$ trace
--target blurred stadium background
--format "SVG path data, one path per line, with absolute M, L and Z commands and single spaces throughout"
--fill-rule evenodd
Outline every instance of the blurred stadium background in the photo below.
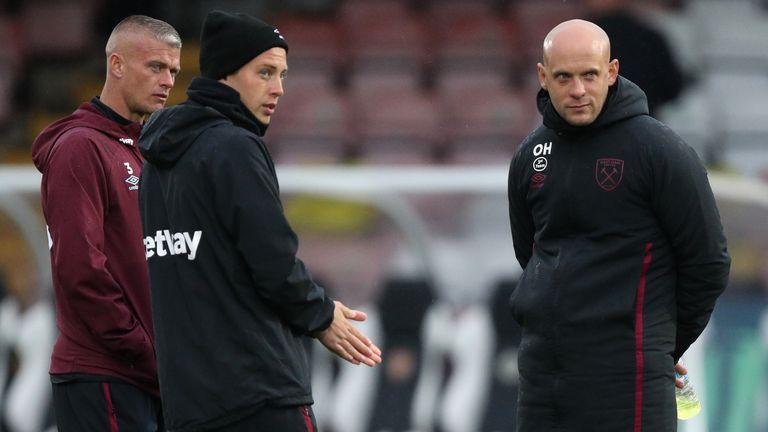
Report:
M 182 102 L 188 82 L 197 74 L 198 34 L 204 15 L 213 8 L 248 12 L 275 23 L 290 43 L 289 76 L 267 142 L 276 159 L 287 213 L 301 239 L 300 255 L 335 297 L 371 313 L 366 329 L 386 350 L 385 364 L 375 369 L 347 367 L 316 350 L 314 384 L 321 430 L 329 432 L 398 431 L 488 432 L 514 430 L 518 330 L 507 312 L 506 300 L 519 274 L 509 235 L 505 194 L 507 164 L 519 141 L 541 120 L 534 108 L 536 62 L 544 35 L 554 24 L 569 18 L 598 16 L 597 3 L 615 3 L 608 0 L 143 0 L 1 0 L 0 5 L 0 432 L 41 431 L 51 427 L 47 370 L 50 345 L 54 336 L 47 241 L 39 204 L 39 176 L 31 165 L 28 146 L 42 128 L 100 92 L 104 74 L 103 48 L 110 29 L 127 14 L 142 13 L 166 20 L 183 34 L 182 69 L 168 104 Z M 686 356 L 694 384 L 704 401 L 703 414 L 680 425 L 683 432 L 768 432 L 768 374 L 768 185 L 768 2 L 753 0 L 623 1 L 623 10 L 661 32 L 679 69 L 681 86 L 660 100 L 653 113 L 683 136 L 708 164 L 734 260 L 730 285 L 719 303 L 707 332 Z M 623 66 L 656 64 L 660 51 L 633 57 L 631 51 L 620 59 Z M 674 80 L 671 65 L 656 65 L 649 86 Z

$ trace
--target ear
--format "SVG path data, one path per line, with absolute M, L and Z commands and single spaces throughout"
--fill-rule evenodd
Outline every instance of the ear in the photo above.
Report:
M 111 53 L 108 59 L 108 72 L 118 78 L 122 78 L 124 74 L 124 68 L 125 64 L 124 60 L 121 55 L 116 53 Z
M 541 63 L 537 63 L 537 73 L 539 82 L 542 89 L 547 90 L 546 77 L 546 67 Z
M 609 86 L 614 84 L 618 76 L 619 72 L 619 61 L 618 59 L 614 59 L 609 63 L 608 76 L 608 80 Z

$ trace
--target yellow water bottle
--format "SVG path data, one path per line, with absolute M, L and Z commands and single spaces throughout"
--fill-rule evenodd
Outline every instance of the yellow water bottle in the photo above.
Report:
M 689 419 L 700 413 L 701 409 L 701 404 L 691 383 L 690 382 L 688 374 L 681 376 L 676 373 L 676 377 L 682 379 L 684 384 L 683 388 L 675 387 L 676 394 L 677 412 L 678 419 L 685 420 Z

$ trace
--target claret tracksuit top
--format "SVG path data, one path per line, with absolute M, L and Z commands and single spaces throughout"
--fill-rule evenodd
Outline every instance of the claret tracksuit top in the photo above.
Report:
M 603 110 L 590 126 L 572 127 L 556 112 L 546 92 L 538 93 L 543 122 L 519 147 L 510 166 L 508 195 L 515 254 L 524 271 L 510 302 L 513 315 L 523 328 L 518 367 L 521 380 L 518 419 L 519 431 L 661 432 L 677 430 L 673 376 L 675 363 L 705 328 L 717 298 L 726 286 L 730 263 L 720 219 L 706 171 L 693 150 L 668 128 L 648 115 L 644 92 L 621 76 L 609 91 Z
M 138 206 L 138 186 L 143 160 L 137 145 L 141 124 L 121 119 L 95 97 L 91 102 L 84 103 L 70 115 L 55 122 L 41 132 L 32 145 L 33 162 L 42 174 L 41 195 L 43 211 L 49 231 L 53 289 L 55 293 L 56 321 L 59 332 L 52 354 L 50 372 L 54 380 L 70 377 L 96 376 L 128 382 L 155 396 L 159 394 L 157 378 L 148 276 Z

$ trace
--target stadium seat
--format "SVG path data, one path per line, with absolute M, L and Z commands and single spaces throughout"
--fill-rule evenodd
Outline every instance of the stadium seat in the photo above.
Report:
M 366 72 L 370 70 L 396 72 L 404 71 L 418 75 L 425 74 L 430 61 L 431 36 L 428 28 L 420 15 L 412 13 L 405 2 L 391 1 L 373 1 L 371 2 L 352 2 L 344 3 L 340 11 L 340 21 L 343 27 L 349 51 L 350 73 Z
M 701 65 L 704 64 L 702 53 L 703 48 L 700 43 L 695 30 L 697 25 L 690 12 L 683 11 L 659 10 L 651 12 L 647 12 L 644 16 L 648 18 L 649 22 L 661 31 L 668 41 L 674 58 L 679 64 L 685 76 L 692 77 L 699 75 L 702 71 Z
M 544 38 L 551 29 L 561 22 L 570 19 L 581 18 L 581 8 L 577 2 L 565 2 L 561 0 L 517 0 L 512 5 L 511 13 L 518 22 L 521 37 L 520 49 L 521 62 L 523 70 L 530 69 L 541 59 L 542 46 Z
M 668 126 L 696 151 L 702 160 L 708 163 L 720 158 L 722 150 L 722 144 L 718 136 L 713 119 L 714 110 L 702 85 L 698 84 L 689 88 L 678 98 L 662 107 L 657 114 L 657 118 Z
M 340 26 L 337 20 L 324 18 L 301 16 L 285 15 L 276 20 L 274 24 L 287 40 L 290 46 L 289 67 L 291 75 L 298 74 L 316 74 L 323 75 L 333 82 L 335 75 L 344 70 L 346 60 L 345 56 L 346 50 L 342 38 Z
M 413 75 L 406 74 L 378 74 L 369 73 L 354 75 L 350 87 L 358 149 L 360 161 L 372 163 L 428 163 L 432 161 L 434 152 L 441 143 L 440 106 L 435 97 L 429 92 L 423 91 Z
M 455 163 L 496 163 L 510 160 L 518 144 L 530 132 L 533 119 L 533 98 L 527 99 L 525 93 L 512 89 L 503 77 L 493 73 L 478 74 L 469 79 L 462 79 L 462 74 L 447 75 L 439 78 L 437 88 L 444 106 L 443 128 L 448 138 L 448 159 Z
M 501 71 L 510 76 L 517 70 L 518 35 L 515 21 L 503 15 L 493 13 L 484 5 L 477 6 L 477 3 L 457 4 L 449 3 L 452 7 L 435 6 L 433 24 L 435 39 L 435 74 L 445 73 L 455 70 L 469 73 L 491 69 Z M 469 75 L 466 78 L 471 80 L 473 76 Z
M 714 134 L 721 140 L 723 161 L 732 168 L 744 174 L 755 176 L 764 174 L 768 166 L 768 154 L 765 150 L 765 144 L 768 139 L 768 108 L 763 101 L 768 94 L 768 77 L 763 70 L 722 71 L 710 72 L 703 77 L 702 84 L 706 97 L 713 109 L 711 120 L 715 127 Z M 718 101 L 713 106 L 710 101 Z
M 400 94 L 384 95 L 376 99 L 356 100 L 355 109 L 360 149 L 360 160 L 369 163 L 411 163 L 416 164 L 432 162 L 435 153 L 441 143 L 439 105 L 431 95 L 422 93 L 408 93 L 404 92 Z
M 10 61 L 6 61 L 3 57 L 0 56 L 0 128 L 4 127 L 10 119 L 11 114 L 13 111 L 13 89 L 14 81 L 13 66 Z
M 289 75 L 284 84 L 285 95 L 280 98 L 277 112 L 266 134 L 267 142 L 277 163 L 331 163 L 340 161 L 352 137 L 352 130 L 350 122 L 349 102 L 345 95 L 328 83 L 327 78 L 321 75 L 309 75 L 297 76 Z
M 690 15 L 694 22 L 695 35 L 706 67 L 712 71 L 729 71 L 758 70 L 764 73 L 768 68 L 768 47 L 765 42 L 768 38 L 768 14 L 751 1 L 727 1 L 704 0 L 690 3 Z M 718 31 L 711 31 L 715 27 Z
M 0 15 L 0 60 L 12 66 L 12 70 L 16 73 L 24 60 L 24 47 L 22 37 L 22 23 L 17 19 L 13 17 Z
M 86 53 L 93 39 L 91 30 L 94 17 L 94 9 L 88 6 L 88 2 L 84 0 L 67 2 L 55 1 L 29 0 L 24 2 L 21 13 L 22 27 L 24 31 L 25 49 L 29 56 L 34 58 L 47 57 L 62 58 L 82 56 Z
M 375 98 L 392 94 L 399 94 L 404 92 L 411 93 L 423 91 L 419 75 L 407 70 L 393 71 L 380 71 L 370 70 L 365 72 L 359 71 L 351 75 L 348 85 L 348 90 L 351 96 L 358 98 Z

